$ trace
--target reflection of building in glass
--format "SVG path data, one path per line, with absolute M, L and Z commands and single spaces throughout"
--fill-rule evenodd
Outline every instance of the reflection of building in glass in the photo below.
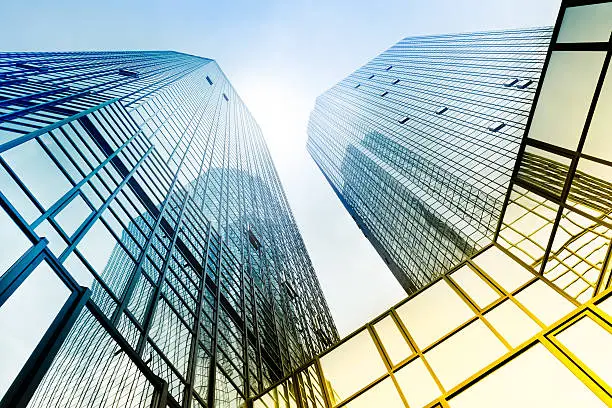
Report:
M 492 241 L 515 158 L 537 86 L 552 28 L 406 38 L 359 69 L 319 97 L 310 119 L 308 149 L 346 208 L 407 292 L 413 292 Z
M 12 236 L 0 234 L 1 248 L 19 248 L 0 269 L 0 323 L 14 301 L 33 289 L 28 283 L 41 274 L 52 275 L 67 294 L 56 306 L 44 305 L 50 318 L 7 380 L 0 369 L 0 396 L 6 406 L 103 406 L 238 407 L 337 340 L 337 333 L 259 128 L 215 61 L 173 52 L 93 52 L 0 54 L 0 216 L 3 231 L 13 231 Z M 1 349 L 0 362 L 11 358 L 12 349 Z M 23 318 L 34 325 L 43 310 Z M 25 328 L 16 325 L 15 336 Z
M 503 217 L 498 226 L 495 241 L 468 257 L 466 261 L 369 323 L 252 401 L 254 408 L 425 407 L 429 408 L 520 407 L 612 407 L 612 282 L 610 271 L 612 188 L 612 69 L 609 62 L 612 55 L 612 2 L 593 4 L 563 2 L 543 75 L 502 210 Z

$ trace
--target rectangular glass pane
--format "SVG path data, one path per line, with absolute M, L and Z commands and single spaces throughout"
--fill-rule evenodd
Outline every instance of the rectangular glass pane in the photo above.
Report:
M 417 358 L 396 372 L 395 376 L 410 407 L 422 407 L 438 397 L 442 393 L 424 364 L 421 358 Z
M 467 294 L 480 308 L 484 308 L 500 297 L 501 296 L 467 265 L 465 265 L 458 270 L 452 273 L 451 277 Z
M 57 314 L 68 298 L 71 293 L 51 269 L 48 264 L 43 262 L 30 275 L 8 299 L 0 308 L 0 400 L 37 345 Z
M 403 336 L 391 315 L 389 315 L 382 320 L 374 325 L 376 332 L 382 343 L 387 354 L 391 360 L 392 364 L 394 365 L 402 361 L 411 355 L 412 355 L 412 351 Z
M 398 314 L 410 334 L 420 348 L 424 348 L 445 335 L 472 317 L 474 313 L 464 301 L 445 281 L 441 280 L 396 309 Z
M 612 3 L 603 3 L 580 6 L 566 8 L 564 14 L 561 27 L 558 35 L 557 42 L 562 43 L 599 42 L 608 42 L 612 28 Z
M 386 367 L 368 331 L 364 330 L 343 343 L 320 359 L 322 369 L 332 403 L 337 404 L 358 391 L 386 373 Z

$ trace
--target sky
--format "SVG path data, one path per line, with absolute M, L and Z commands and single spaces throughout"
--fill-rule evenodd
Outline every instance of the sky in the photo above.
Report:
M 306 151 L 306 125 L 316 97 L 362 65 L 401 39 L 410 36 L 553 25 L 560 4 L 560 0 L 388 0 L 369 1 L 357 0 L 299 0 L 205 1 L 199 0 L 149 1 L 47 1 L 5 1 L 2 7 L 2 23 L 0 27 L 0 48 L 4 51 L 143 50 L 174 50 L 215 59 L 223 70 L 262 128 L 299 227 L 341 336 L 348 334 L 405 297 L 405 293 L 345 210 Z

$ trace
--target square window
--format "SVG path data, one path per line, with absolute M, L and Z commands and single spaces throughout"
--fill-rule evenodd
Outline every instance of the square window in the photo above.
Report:
M 453 281 L 455 281 L 481 309 L 489 305 L 500 297 L 500 294 L 499 294 L 467 265 L 465 265 L 450 275 Z
M 509 292 L 512 292 L 535 277 L 517 262 L 498 248 L 493 246 L 474 258 L 473 262 L 480 267 L 483 271 L 500 285 L 504 289 Z
M 541 321 L 548 326 L 552 324 L 575 309 L 573 304 L 541 280 L 538 280 L 516 294 L 514 297 Z
M 444 388 L 448 390 L 452 388 L 505 354 L 508 350 L 489 328 L 480 320 L 476 320 L 452 336 L 425 353 L 425 357 L 438 377 Z
M 324 376 L 327 381 L 327 386 L 334 406 L 363 388 L 386 373 L 386 368 L 376 346 L 367 330 L 364 330 L 321 357 L 320 361 Z
M 554 51 L 551 56 L 529 131 L 528 137 L 571 150 L 576 150 L 585 122 L 587 112 L 590 106 L 606 52 Z
M 410 407 L 422 407 L 440 396 L 441 392 L 439 388 L 420 357 L 395 372 L 395 376 Z
M 474 316 L 474 314 L 470 308 L 443 279 L 436 283 L 406 302 L 396 310 L 408 331 L 419 347 L 423 349 L 450 332 Z
M 558 334 L 557 333 L 556 338 L 603 380 L 609 385 L 612 385 L 612 352 L 612 334 L 586 315 Z
M 516 347 L 542 330 L 542 328 L 526 314 L 511 300 L 506 300 L 488 312 L 484 316 L 512 347 Z

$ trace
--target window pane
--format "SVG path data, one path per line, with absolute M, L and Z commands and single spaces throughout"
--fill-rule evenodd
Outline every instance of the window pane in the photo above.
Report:
M 398 308 L 397 312 L 411 336 L 420 348 L 424 348 L 445 335 L 469 319 L 474 315 L 472 311 L 468 306 L 445 281 L 441 280 Z
M 605 407 L 604 403 L 600 400 L 576 377 L 558 360 L 539 343 L 488 375 L 449 401 L 450 408 L 503 408 L 534 407 L 579 408 Z
M 608 42 L 612 28 L 612 3 L 604 3 L 602 4 L 597 4 L 566 8 L 557 40 L 558 43 L 599 42 Z
M 477 256 L 473 261 L 487 274 L 492 278 L 503 288 L 510 293 L 521 286 L 534 277 L 534 276 L 517 262 L 502 251 L 496 247 L 491 247 L 483 253 Z
M 394 365 L 402 361 L 412 354 L 411 350 L 393 319 L 390 315 L 374 325 L 374 327 L 383 345 L 386 352 Z
M 54 218 L 59 224 L 60 226 L 68 236 L 72 236 L 77 229 L 91 213 L 92 211 L 87 205 L 81 196 L 76 195 Z
M 605 52 L 554 51 L 551 56 L 534 114 L 529 132 L 529 138 L 539 140 L 572 150 L 576 150 L 586 117 L 605 56 Z
M 403 408 L 405 407 L 390 377 L 375 386 L 346 405 L 346 407 L 353 408 L 369 408 L 376 407 Z
M 333 403 L 338 403 L 355 393 L 386 373 L 386 368 L 374 343 L 368 331 L 364 330 L 321 358 L 321 365 Z
M 426 353 L 425 357 L 438 377 L 443 386 L 448 390 L 505 354 L 508 350 L 503 344 L 485 325 L 481 320 L 477 320 L 441 343 Z
M 574 310 L 575 306 L 569 301 L 541 280 L 538 280 L 517 294 L 515 298 L 520 302 L 539 319 L 546 325 L 551 325 L 559 319 Z
M 542 328 L 518 307 L 512 300 L 507 300 L 488 312 L 484 316 L 505 339 L 511 346 L 515 347 L 530 338 L 541 330 Z
M 583 153 L 607 160 L 612 162 L 612 147 L 609 142 L 610 140 L 610 130 L 612 126 L 612 67 L 609 66 L 592 120 L 589 126 L 588 134 L 583 149 Z M 612 3 L 609 3 L 610 8 L 612 11 Z
M 25 236 L 2 208 L 0 208 L 0 246 L 1 250 L 0 261 L 0 276 L 20 257 L 22 256 L 31 245 L 30 241 Z
M 588 316 L 585 316 L 560 333 L 555 336 L 562 343 L 583 362 L 590 368 L 609 385 L 612 385 L 612 334 L 607 331 Z
M 70 292 L 46 263 L 41 263 L 0 308 L 0 362 L 0 400 L 29 357 L 32 352 L 69 296 Z
M 450 276 L 476 303 L 480 308 L 484 308 L 500 297 L 500 295 L 494 290 L 467 265 L 465 265 Z
M 422 360 L 418 358 L 396 372 L 395 376 L 410 407 L 421 407 L 425 405 L 440 396 L 441 392 Z

